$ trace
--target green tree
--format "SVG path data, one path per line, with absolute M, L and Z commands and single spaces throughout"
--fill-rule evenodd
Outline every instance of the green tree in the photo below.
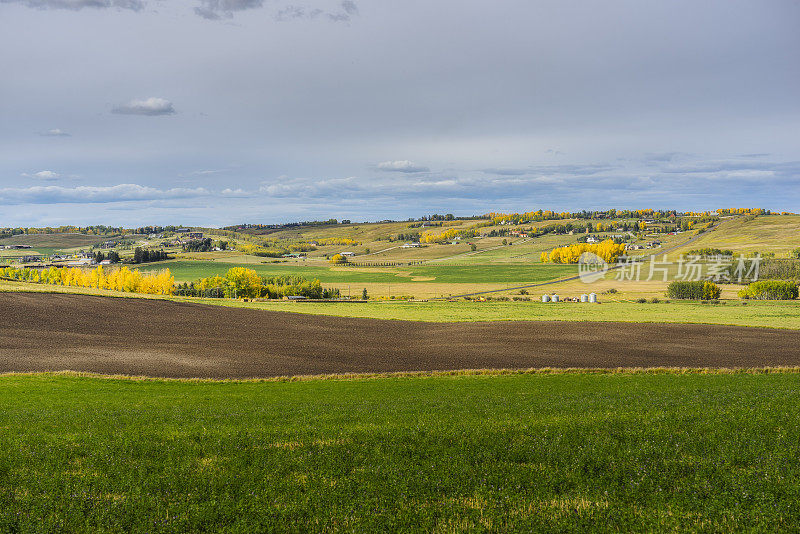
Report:
M 362 292 L 362 300 L 368 300 L 368 293 L 366 288 L 364 288 Z

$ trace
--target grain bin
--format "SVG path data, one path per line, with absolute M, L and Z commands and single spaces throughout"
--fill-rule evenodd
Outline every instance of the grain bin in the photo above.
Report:
M 559 302 L 559 295 L 555 294 L 553 294 L 551 298 L 553 302 Z
M 541 299 L 543 303 L 547 303 L 550 302 L 550 296 L 546 294 L 542 295 Z
M 590 303 L 597 303 L 597 294 L 593 292 L 594 293 L 590 293 L 588 297 Z
M 585 303 L 589 301 L 589 296 L 586 294 L 582 294 L 580 298 L 580 302 Z

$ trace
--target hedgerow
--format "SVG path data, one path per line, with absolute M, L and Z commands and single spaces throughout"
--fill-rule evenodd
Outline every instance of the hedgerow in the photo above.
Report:
M 790 300 L 798 298 L 798 286 L 794 282 L 775 280 L 763 280 L 751 283 L 748 287 L 741 290 L 738 294 L 740 298 L 762 300 Z
M 712 282 L 702 281 L 674 281 L 667 287 L 667 297 L 678 299 L 707 300 L 713 300 L 718 299 L 721 293 L 721 289 L 718 285 Z

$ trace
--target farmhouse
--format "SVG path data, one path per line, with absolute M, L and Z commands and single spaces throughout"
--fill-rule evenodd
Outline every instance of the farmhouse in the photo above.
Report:
M 73 267 L 78 267 L 94 265 L 97 262 L 92 258 L 80 258 L 75 260 L 68 263 L 67 265 Z
M 410 242 L 402 245 L 401 248 L 417 248 L 421 247 L 421 244 L 417 242 Z
M 340 256 L 341 255 L 345 257 L 351 257 L 355 256 L 355 252 L 345 251 L 344 252 L 340 252 Z

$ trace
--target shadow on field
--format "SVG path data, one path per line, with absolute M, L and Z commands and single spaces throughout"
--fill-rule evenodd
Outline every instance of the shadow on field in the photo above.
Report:
M 592 368 L 637 367 L 751 367 L 800 365 L 800 331 L 726 326 L 592 322 L 503 322 L 439 323 L 346 318 L 263 311 L 155 300 L 62 294 L 0 293 L 0 372 L 67 370 L 162 377 L 242 378 L 293 375 L 504 368 L 569 367 Z

